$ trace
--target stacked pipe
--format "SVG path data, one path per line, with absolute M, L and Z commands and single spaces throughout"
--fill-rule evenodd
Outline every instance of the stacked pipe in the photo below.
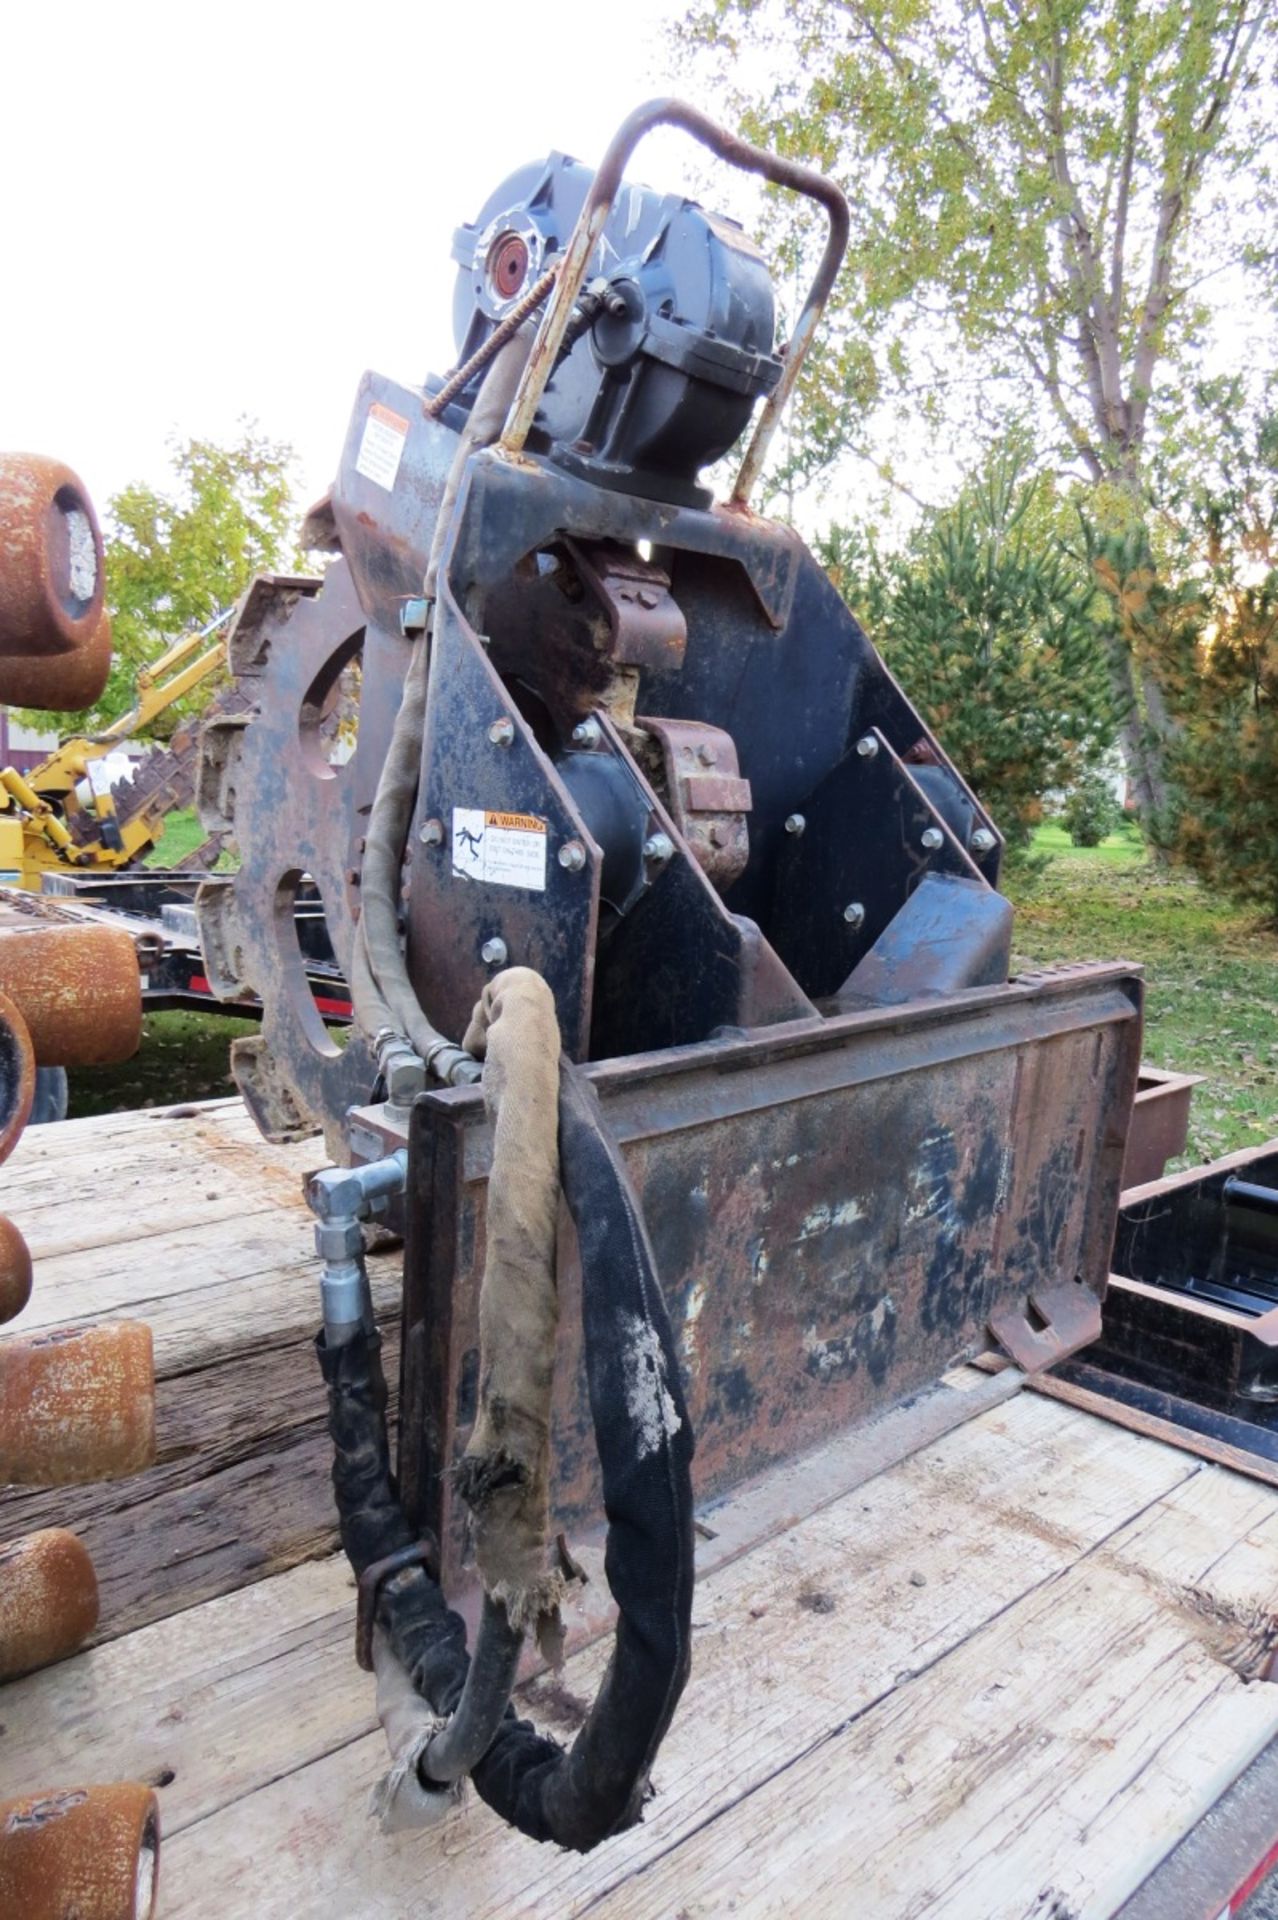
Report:
M 34 455 L 0 455 L 0 701 L 67 709 L 96 700 L 110 665 L 110 627 L 103 606 L 102 542 L 88 497 L 70 470 Z M 150 1328 L 139 1322 L 119 1322 L 5 1335 L 0 1341 L 0 1484 L 57 1486 L 124 1477 L 148 1467 L 155 1458 L 154 1371 Z M 141 993 L 136 951 L 128 934 L 116 928 L 62 924 L 0 929 L 0 1164 L 12 1153 L 30 1114 L 37 1067 L 105 1066 L 129 1058 L 141 1039 Z M 0 1913 L 41 1920 L 74 1913 L 81 1920 L 148 1920 L 154 1910 L 159 1838 L 158 1801 L 146 1784 L 112 1783 L 41 1789 L 0 1805 Z M 0 1545 L 0 1680 L 13 1679 L 71 1654 L 93 1632 L 99 1615 L 98 1583 L 90 1554 L 73 1532 L 55 1526 Z M 0 1323 L 15 1320 L 32 1296 L 33 1260 L 19 1227 L 0 1214 Z

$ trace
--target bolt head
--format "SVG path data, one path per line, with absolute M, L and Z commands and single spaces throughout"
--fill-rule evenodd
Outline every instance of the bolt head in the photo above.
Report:
M 786 833 L 798 837 L 804 832 L 806 825 L 806 820 L 803 814 L 796 812 L 788 815 L 784 822 L 784 829 Z
M 939 850 L 944 842 L 944 836 L 942 830 L 935 826 L 930 826 L 923 831 L 921 838 L 921 843 L 923 847 L 931 851 Z
M 573 744 L 581 749 L 592 750 L 598 747 L 602 738 L 602 731 L 598 721 L 591 715 L 578 723 L 573 729 L 571 737 Z
M 865 909 L 863 904 L 859 902 L 851 902 L 843 910 L 843 918 L 853 930 L 859 928 L 863 925 L 865 918 Z
M 406 636 L 415 636 L 425 631 L 428 624 L 429 612 L 429 602 L 423 598 L 411 598 L 402 603 L 400 610 L 400 622 L 401 632 Z
M 571 872 L 581 871 L 585 867 L 587 857 L 585 847 L 580 840 L 572 839 L 565 842 L 559 849 L 558 858 L 560 866 Z
M 495 745 L 506 747 L 512 744 L 515 736 L 515 730 L 513 722 L 509 717 L 504 716 L 491 724 L 488 730 L 488 739 Z
M 873 734 L 867 734 L 859 739 L 856 744 L 856 750 L 859 756 L 870 759 L 876 756 L 879 750 L 879 742 Z
M 978 852 L 983 853 L 991 851 L 996 843 L 996 836 L 989 828 L 979 827 L 973 833 L 971 837 L 971 847 Z
M 443 843 L 444 829 L 442 821 L 437 818 L 430 818 L 423 822 L 419 830 L 419 838 L 422 843 L 429 846 L 437 846 Z
M 499 937 L 491 937 L 481 945 L 480 956 L 484 964 L 492 968 L 499 968 L 505 966 L 508 956 L 508 950 L 505 941 Z
M 645 859 L 662 865 L 671 859 L 675 851 L 673 842 L 666 833 L 659 831 L 649 836 L 644 842 L 643 851 Z

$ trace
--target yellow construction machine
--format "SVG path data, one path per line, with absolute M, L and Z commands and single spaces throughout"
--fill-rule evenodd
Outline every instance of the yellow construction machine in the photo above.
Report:
M 138 862 L 162 836 L 166 814 L 192 802 L 197 741 L 194 727 L 181 726 L 167 745 L 152 752 L 126 780 L 102 779 L 100 772 L 114 748 L 148 730 L 158 716 L 224 666 L 225 650 L 217 635 L 231 613 L 229 609 L 208 626 L 175 642 L 158 660 L 138 674 L 134 707 L 101 733 L 65 738 L 39 765 L 24 774 L 11 767 L 0 769 L 0 883 L 40 892 L 43 874 L 72 868 L 112 872 Z

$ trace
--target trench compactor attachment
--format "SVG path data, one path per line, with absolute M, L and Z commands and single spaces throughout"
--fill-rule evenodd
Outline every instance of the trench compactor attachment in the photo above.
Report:
M 1141 984 L 1122 966 L 1079 966 L 1009 978 L 1011 908 L 998 892 L 1000 834 L 793 529 L 756 514 L 749 499 L 841 262 L 849 213 L 830 180 L 746 145 L 686 106 L 657 101 L 626 120 L 596 173 L 557 153 L 509 178 L 455 238 L 457 372 L 416 389 L 370 372 L 359 389 L 335 485 L 309 518 L 307 542 L 331 556 L 321 579 L 264 578 L 247 594 L 229 637 L 230 663 L 249 706 L 207 729 L 200 793 L 206 827 L 235 834 L 243 865 L 204 884 L 199 909 L 207 969 L 221 997 L 261 996 L 261 1036 L 234 1043 L 235 1078 L 268 1138 L 324 1131 L 334 1166 L 310 1183 L 323 1270 L 325 1372 L 343 1539 L 360 1579 L 360 1658 L 374 1667 L 396 1762 L 382 1795 L 388 1821 L 442 1811 L 467 1773 L 485 1799 L 530 1835 L 583 1849 L 639 1818 L 652 1761 L 688 1672 L 694 1512 L 766 1467 L 920 1392 L 958 1360 L 1000 1350 L 1031 1371 L 1085 1345 L 1098 1331 L 1141 1039 Z M 639 138 L 662 122 L 822 210 L 827 228 L 818 274 L 786 347 L 778 347 L 768 267 L 745 231 L 691 202 L 622 181 Z M 616 1650 L 591 1716 L 566 1753 L 507 1705 L 525 1634 L 553 1656 L 572 1548 L 605 1532 Z M 361 1234 L 376 1219 L 405 1233 L 398 1459 L 393 1472 Z M 314 882 L 358 1016 L 349 1034 L 329 1030 L 308 986 L 293 904 Z M 763 405 L 724 503 L 699 478 L 737 445 Z M 359 735 L 344 759 L 324 718 L 356 689 Z

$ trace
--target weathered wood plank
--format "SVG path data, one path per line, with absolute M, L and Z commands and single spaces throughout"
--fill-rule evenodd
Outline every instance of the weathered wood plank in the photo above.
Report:
M 70 1526 L 87 1545 L 98 1575 L 102 1609 L 93 1645 L 335 1550 L 337 1533 L 330 1478 L 332 1457 L 324 1416 L 322 1387 L 308 1342 L 160 1383 L 158 1394 L 166 1444 L 157 1467 L 130 1480 L 77 1488 L 9 1490 L 0 1498 L 0 1531 L 6 1539 L 49 1525 Z M 398 1328 L 387 1325 L 385 1355 L 390 1381 L 398 1376 Z M 173 1444 L 174 1433 L 186 1430 L 195 1436 L 188 1445 Z M 175 1408 L 173 1389 L 183 1390 Z
M 175 1763 L 163 1716 L 187 1693 L 195 1703 L 181 1724 L 187 1762 L 164 1793 L 166 1909 L 186 1915 L 242 1911 L 261 1915 L 453 1913 L 579 1912 L 642 1865 L 766 1782 L 856 1709 L 896 1690 L 1045 1581 L 1049 1582 L 1196 1469 L 1182 1458 L 1025 1396 L 1026 1416 L 1014 1402 L 960 1430 L 713 1575 L 697 1592 L 694 1680 L 658 1769 L 659 1795 L 645 1827 L 584 1861 L 569 1861 L 507 1833 L 477 1804 L 438 1837 L 388 1843 L 365 1826 L 362 1800 L 381 1763 L 380 1735 L 355 1738 L 358 1696 L 350 1695 L 349 1600 L 333 1642 L 334 1735 L 327 1756 L 292 1772 L 286 1754 L 296 1671 L 318 1689 L 313 1654 L 298 1654 L 294 1614 L 242 1629 L 239 1666 L 225 1664 L 243 1603 L 318 1575 L 310 1567 L 129 1639 L 127 1649 L 148 1645 L 146 1667 L 158 1692 L 146 1713 L 114 1715 L 118 1678 L 94 1688 L 94 1717 L 59 1726 L 57 1670 L 10 1689 L 9 1740 L 0 1742 L 0 1790 L 43 1746 L 51 1765 L 62 1752 L 91 1756 L 100 1770 L 151 1770 Z M 244 1730 L 236 1776 L 201 1756 L 217 1753 L 230 1695 Z M 598 1645 L 571 1662 L 563 1678 L 570 1694 L 592 1693 L 608 1650 Z M 209 1679 L 185 1636 L 189 1620 L 209 1620 Z M 309 1762 L 315 1753 L 313 1722 L 304 1718 L 297 1746 Z M 111 1647 L 71 1663 L 66 1672 L 121 1656 Z M 542 1714 L 564 1697 L 533 1685 Z M 364 1726 L 372 1726 L 370 1684 L 363 1678 Z M 304 1846 L 308 1863 L 303 1881 L 296 1870 Z M 419 1910 L 424 1884 L 435 1904 Z
M 212 1232 L 207 1225 L 196 1233 L 178 1230 L 183 1257 L 170 1268 L 162 1243 L 152 1265 L 153 1241 L 140 1244 L 135 1271 L 113 1291 L 108 1281 L 98 1301 L 91 1281 L 78 1280 L 74 1299 L 69 1301 L 49 1266 L 38 1267 L 31 1304 L 12 1327 L 23 1331 L 123 1317 L 146 1320 L 154 1334 L 157 1375 L 164 1378 L 231 1358 L 256 1347 L 314 1335 L 319 1319 L 318 1271 L 312 1250 L 308 1219 L 286 1216 L 278 1223 L 260 1214 Z M 378 1314 L 391 1311 L 400 1298 L 401 1254 L 394 1250 L 370 1258 L 370 1281 Z M 47 1274 L 52 1280 L 48 1297 L 43 1286 Z
M 243 1135 L 242 1124 L 227 1114 L 204 1115 L 193 1109 L 195 1118 L 153 1121 L 151 1130 L 115 1138 L 104 1124 L 91 1149 L 80 1155 L 47 1143 L 37 1160 L 23 1155 L 32 1134 L 61 1134 L 61 1128 L 29 1130 L 5 1170 L 3 1208 L 20 1226 L 37 1261 L 89 1248 L 139 1243 L 158 1232 L 226 1220 L 272 1203 L 304 1216 L 303 1175 L 323 1161 L 322 1147 L 279 1149 Z
M 839 1728 L 758 1792 L 739 1801 L 593 1910 L 647 1920 L 677 1911 L 691 1920 L 716 1914 L 765 1915 L 787 1910 L 834 1911 L 845 1901 L 868 1920 L 928 1915 L 930 1920 L 1020 1920 L 1031 1914 L 1110 1916 L 1278 1730 L 1278 1687 L 1247 1685 L 1222 1664 L 1181 1607 L 1153 1600 L 1146 1582 L 1086 1558 L 921 1677 Z
M 6 1538 L 52 1523 L 73 1526 L 93 1553 L 102 1592 L 101 1640 L 333 1549 L 335 1540 L 322 1390 L 310 1344 L 318 1321 L 317 1276 L 300 1175 L 323 1154 L 317 1142 L 280 1150 L 265 1145 L 238 1101 L 156 1114 L 74 1123 L 28 1133 L 5 1173 L 3 1203 L 30 1236 L 37 1255 L 34 1297 L 13 1328 L 23 1331 L 123 1317 L 144 1318 L 154 1331 L 157 1377 L 157 1465 L 131 1481 L 70 1489 L 0 1490 L 0 1534 Z M 376 1307 L 386 1325 L 388 1377 L 396 1379 L 400 1258 L 392 1251 L 369 1262 Z

